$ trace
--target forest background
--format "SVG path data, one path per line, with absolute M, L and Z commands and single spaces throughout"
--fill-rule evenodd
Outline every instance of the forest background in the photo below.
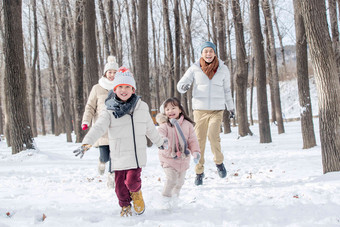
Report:
M 303 138 L 303 149 L 315 146 L 315 140 L 309 90 L 309 76 L 315 76 L 319 99 L 319 112 L 313 114 L 319 117 L 324 172 L 340 170 L 340 144 L 339 140 L 340 114 L 339 56 L 338 8 L 340 1 L 332 0 L 323 1 L 311 0 L 298 1 L 252 0 L 221 0 L 217 1 L 195 0 L 140 0 L 86 0 L 69 1 L 65 0 L 32 0 L 28 1 L 2 1 L 0 7 L 1 11 L 0 32 L 0 49 L 4 54 L 0 55 L 1 83 L 0 134 L 4 134 L 13 154 L 17 153 L 27 148 L 34 148 L 33 138 L 40 134 L 51 133 L 57 135 L 65 133 L 67 142 L 72 142 L 72 132 L 76 133 L 76 142 L 80 142 L 86 132 L 80 130 L 81 119 L 89 91 L 102 75 L 103 68 L 109 55 L 115 56 L 119 64 L 129 67 L 134 74 L 139 88 L 138 92 L 152 109 L 157 109 L 166 97 L 175 96 L 181 98 L 187 111 L 191 116 L 191 91 L 181 96 L 176 90 L 177 82 L 189 66 L 200 57 L 199 43 L 209 40 L 217 44 L 218 56 L 230 69 L 233 96 L 236 104 L 236 119 L 229 120 L 229 112 L 225 111 L 223 130 L 227 133 L 231 132 L 231 127 L 236 126 L 240 137 L 253 135 L 249 127 L 256 119 L 259 125 L 260 143 L 271 143 L 270 121 L 275 122 L 279 134 L 285 132 L 281 106 L 279 81 L 296 78 L 299 86 L 299 94 L 301 109 L 301 123 Z M 247 89 L 257 86 L 257 116 L 252 115 L 252 91 L 249 104 L 247 101 Z M 271 94 L 267 97 L 267 84 Z M 310 52 L 307 56 L 307 43 Z

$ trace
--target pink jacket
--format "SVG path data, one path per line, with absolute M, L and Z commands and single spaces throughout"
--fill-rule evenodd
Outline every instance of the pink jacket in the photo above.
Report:
M 188 169 L 190 165 L 190 156 L 186 157 L 183 155 L 182 157 L 174 159 L 171 155 L 171 144 L 173 144 L 173 140 L 176 138 L 172 138 L 173 135 L 172 130 L 176 129 L 169 124 L 171 123 L 162 123 L 158 128 L 160 135 L 167 138 L 169 142 L 169 148 L 164 150 L 159 150 L 159 157 L 161 164 L 163 168 L 171 167 L 175 169 L 180 172 L 184 171 Z M 199 145 L 194 129 L 193 125 L 189 121 L 185 120 L 183 116 L 182 116 L 177 120 L 181 128 L 188 145 L 188 149 L 192 156 L 194 152 L 200 152 Z

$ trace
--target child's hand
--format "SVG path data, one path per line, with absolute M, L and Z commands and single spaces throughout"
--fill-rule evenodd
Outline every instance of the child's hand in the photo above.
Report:
M 193 160 L 196 165 L 199 161 L 201 156 L 199 152 L 194 152 L 193 155 L 194 159 Z
M 73 151 L 73 152 L 77 158 L 78 155 L 80 155 L 80 159 L 81 158 L 83 157 L 85 152 L 90 149 L 92 145 L 87 144 L 83 144 L 82 146 Z
M 166 138 L 164 138 L 164 142 L 163 143 L 159 148 L 160 150 L 164 150 L 168 149 L 168 139 Z

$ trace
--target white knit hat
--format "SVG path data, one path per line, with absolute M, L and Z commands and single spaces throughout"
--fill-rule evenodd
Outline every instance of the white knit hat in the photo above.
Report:
M 113 56 L 108 56 L 107 61 L 106 65 L 105 63 L 104 72 L 104 76 L 108 70 L 118 70 L 119 67 L 117 61 L 116 63 L 116 58 Z
M 113 81 L 114 87 L 113 85 L 113 90 L 117 89 L 115 88 L 121 85 L 128 85 L 132 87 L 136 90 L 136 83 L 132 73 L 128 69 L 124 67 L 120 67 L 117 72 Z

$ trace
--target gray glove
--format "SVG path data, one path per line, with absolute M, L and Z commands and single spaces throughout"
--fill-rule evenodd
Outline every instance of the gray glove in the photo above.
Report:
M 84 156 L 85 152 L 91 148 L 91 145 L 87 144 L 83 144 L 82 146 L 73 151 L 73 153 L 74 153 L 76 157 L 80 155 L 80 159 L 81 158 Z
M 182 90 L 186 91 L 190 89 L 190 84 L 185 84 L 183 85 L 182 85 L 181 89 L 182 87 Z

